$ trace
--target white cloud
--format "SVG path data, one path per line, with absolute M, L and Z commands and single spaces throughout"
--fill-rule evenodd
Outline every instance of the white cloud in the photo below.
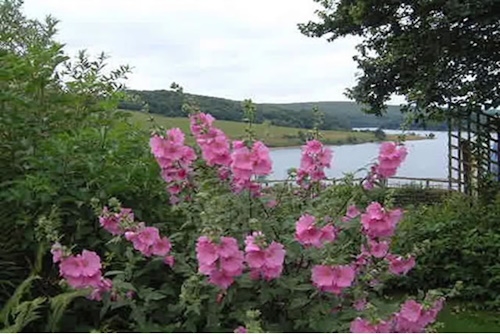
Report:
M 356 68 L 354 60 L 356 39 L 347 38 L 328 44 L 325 39 L 313 39 L 300 34 L 296 24 L 312 20 L 317 5 L 311 0 L 81 0 L 25 0 L 24 10 L 28 16 L 42 18 L 49 13 L 61 21 L 59 38 L 71 53 L 84 48 L 93 54 L 103 51 L 111 56 L 110 65 L 129 64 L 135 69 L 128 82 L 129 87 L 135 89 L 167 89 L 173 81 L 182 85 L 187 92 L 237 99 L 251 98 L 258 102 L 286 102 L 332 100 L 346 100 L 344 93 L 346 88 L 354 85 Z

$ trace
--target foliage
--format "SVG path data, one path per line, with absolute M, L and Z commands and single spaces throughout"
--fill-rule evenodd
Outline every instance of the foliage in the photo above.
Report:
M 125 66 L 107 72 L 105 54 L 93 60 L 83 51 L 73 60 L 64 53 L 62 45 L 54 41 L 56 21 L 50 17 L 44 22 L 28 19 L 21 14 L 21 1 L 10 0 L 0 2 L 2 17 L 0 36 L 0 146 L 0 200 L 2 204 L 0 211 L 0 225 L 4 233 L 0 238 L 0 259 L 2 267 L 0 274 L 0 305 L 4 303 L 14 290 L 28 275 L 40 246 L 46 249 L 41 253 L 46 255 L 47 245 L 39 240 L 40 231 L 59 228 L 64 241 L 90 243 L 99 249 L 100 240 L 95 238 L 96 226 L 90 202 L 91 198 L 107 198 L 114 196 L 137 207 L 137 215 L 146 219 L 164 220 L 170 214 L 162 183 L 156 176 L 156 166 L 143 142 L 149 137 L 145 131 L 128 122 L 125 114 L 115 111 L 117 102 L 124 99 L 122 81 L 130 70 Z M 49 272 L 51 266 L 44 266 L 45 273 L 40 273 L 44 282 L 36 287 L 44 294 L 52 295 L 58 291 Z
M 492 203 L 484 203 L 459 195 L 453 195 L 441 204 L 425 206 L 409 213 L 401 225 L 396 238 L 394 248 L 401 252 L 405 252 L 415 245 L 425 250 L 420 256 L 414 271 L 410 273 L 408 277 L 398 282 L 393 282 L 393 286 L 402 289 L 411 291 L 415 287 L 424 289 L 439 288 L 452 288 L 458 280 L 464 284 L 459 297 L 467 302 L 476 301 L 481 308 L 498 308 L 500 299 L 500 273 L 498 265 L 498 257 L 500 234 L 498 223 L 500 215 L 500 196 Z
M 362 72 L 355 87 L 348 91 L 348 96 L 365 105 L 370 112 L 380 115 L 385 109 L 385 104 L 393 94 L 406 96 L 409 110 L 415 112 L 421 120 L 431 116 L 440 116 L 444 108 L 456 112 L 485 110 L 498 107 L 500 103 L 498 84 L 500 73 L 500 55 L 496 51 L 500 45 L 500 37 L 497 32 L 500 28 L 500 3 L 495 0 L 476 1 L 472 0 L 457 1 L 439 0 L 397 1 L 382 1 L 374 0 L 352 1 L 348 0 L 334 1 L 314 0 L 323 7 L 317 11 L 318 21 L 299 25 L 301 32 L 310 37 L 328 36 L 328 42 L 346 36 L 360 36 L 362 40 L 358 47 L 359 55 L 354 58 Z

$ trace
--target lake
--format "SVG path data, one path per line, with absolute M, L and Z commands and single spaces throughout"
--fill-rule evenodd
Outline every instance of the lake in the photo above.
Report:
M 436 138 L 413 141 L 407 141 L 406 146 L 408 150 L 408 156 L 398 171 L 397 176 L 424 178 L 439 178 L 446 179 L 448 175 L 448 132 L 442 132 L 432 131 Z M 377 158 L 380 143 L 364 143 L 364 144 L 329 146 L 333 151 L 332 168 L 326 170 L 328 178 L 341 178 L 346 173 L 354 172 L 360 168 L 365 166 Z M 275 148 L 271 150 L 271 156 L 273 163 L 273 174 L 269 176 L 269 180 L 282 180 L 287 178 L 287 170 L 292 167 L 298 167 L 300 163 L 301 152 L 301 148 Z M 402 132 L 396 130 L 383 130 L 387 134 L 397 134 Z M 424 135 L 429 134 L 431 131 L 410 131 L 417 134 Z M 362 177 L 366 175 L 366 172 L 361 172 L 356 175 Z

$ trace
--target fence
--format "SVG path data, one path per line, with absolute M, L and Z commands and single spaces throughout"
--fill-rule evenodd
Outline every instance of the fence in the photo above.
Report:
M 390 187 L 400 188 L 401 187 L 414 186 L 423 188 L 428 189 L 434 188 L 435 189 L 440 189 L 457 190 L 458 188 L 457 182 L 450 183 L 448 179 L 442 178 L 428 178 L 406 177 L 396 176 L 388 179 L 386 184 Z M 346 179 L 342 178 L 333 178 L 325 180 L 325 181 L 330 184 L 334 185 L 342 182 Z M 261 183 L 268 185 L 283 183 L 286 181 L 284 180 L 265 180 Z M 363 180 L 360 178 L 356 178 L 352 181 L 359 182 Z

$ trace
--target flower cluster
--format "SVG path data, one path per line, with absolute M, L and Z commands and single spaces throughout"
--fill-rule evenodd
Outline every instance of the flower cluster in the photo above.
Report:
M 125 238 L 132 243 L 134 248 L 143 254 L 144 256 L 149 257 L 153 255 L 163 257 L 166 265 L 173 266 L 174 262 L 173 256 L 169 255 L 172 246 L 170 240 L 166 237 L 161 237 L 158 229 L 154 227 L 146 227 L 144 223 L 139 223 L 135 229 L 125 232 Z
M 173 256 L 169 255 L 172 246 L 170 240 L 166 237 L 161 237 L 159 230 L 155 227 L 146 227 L 143 222 L 139 223 L 134 222 L 134 215 L 131 209 L 121 208 L 118 213 L 111 211 L 105 206 L 99 218 L 101 226 L 113 235 L 120 235 L 124 234 L 126 240 L 132 242 L 134 249 L 140 252 L 146 257 L 155 256 L 159 256 L 164 258 L 164 262 L 170 266 L 173 266 L 174 262 Z
M 354 333 L 424 333 L 426 327 L 435 321 L 438 314 L 442 309 L 444 302 L 444 298 L 438 298 L 427 307 L 411 299 L 406 301 L 401 307 L 399 312 L 394 313 L 388 320 L 382 320 L 377 323 L 373 323 L 368 320 L 359 317 L 351 322 L 350 330 Z
M 380 147 L 378 158 L 378 162 L 372 166 L 369 173 L 367 178 L 363 184 L 363 187 L 368 190 L 374 187 L 375 182 L 386 179 L 393 176 L 397 174 L 397 170 L 404 161 L 408 153 L 406 147 L 402 145 L 399 145 L 393 142 L 383 142 Z
M 100 257 L 94 251 L 83 250 L 82 253 L 75 256 L 71 255 L 66 256 L 63 251 L 62 247 L 59 243 L 55 243 L 52 247 L 51 252 L 53 256 L 54 263 L 59 263 L 59 270 L 60 274 L 68 284 L 70 286 L 75 289 L 82 289 L 93 288 L 88 298 L 95 300 L 102 300 L 102 294 L 111 290 L 112 286 L 112 282 L 108 279 L 103 278 L 101 270 L 102 268 Z
M 283 264 L 286 252 L 283 245 L 274 241 L 265 248 L 265 242 L 264 235 L 260 232 L 254 232 L 253 234 L 246 237 L 245 244 L 246 244 L 245 251 L 245 260 L 250 270 L 250 277 L 253 279 L 258 279 L 262 276 L 264 279 L 269 280 L 277 278 L 281 275 L 283 268 Z
M 324 170 L 326 168 L 331 168 L 332 150 L 326 147 L 318 140 L 309 140 L 302 148 L 302 153 L 300 167 L 297 173 L 297 181 L 299 185 L 304 185 L 304 180 L 308 177 L 310 181 L 317 182 L 326 178 Z
M 232 160 L 230 168 L 233 174 L 233 190 L 238 193 L 245 189 L 250 190 L 254 195 L 258 195 L 260 190 L 260 186 L 254 182 L 251 181 L 253 176 L 265 176 L 270 174 L 272 170 L 272 164 L 269 153 L 269 149 L 261 142 L 257 141 L 253 143 L 252 147 L 247 147 L 243 141 L 233 141 L 233 151 L 231 155 Z
M 334 242 L 337 236 L 337 231 L 332 224 L 328 224 L 321 228 L 316 227 L 316 219 L 314 216 L 307 214 L 303 214 L 296 223 L 296 230 L 295 237 L 297 241 L 306 247 L 313 246 L 319 248 L 323 246 L 326 242 Z
M 399 145 L 393 142 L 383 142 L 380 147 L 378 161 L 377 174 L 383 178 L 388 178 L 396 175 L 397 170 L 402 163 L 405 159 L 407 155 L 407 150 L 405 146 Z
M 341 220 L 343 221 L 341 222 L 347 222 L 359 216 L 361 213 L 357 207 L 353 204 L 348 207 L 346 214 Z
M 240 276 L 243 272 L 244 253 L 239 250 L 237 240 L 231 237 L 221 237 L 218 245 L 205 236 L 198 237 L 196 248 L 197 258 L 199 265 L 199 272 L 209 276 L 209 282 L 223 289 L 227 289 L 234 281 L 235 277 Z
M 107 231 L 113 235 L 121 235 L 125 232 L 124 221 L 130 222 L 134 222 L 134 215 L 131 209 L 123 208 L 118 213 L 109 211 L 110 210 L 105 206 L 99 218 L 99 222 L 102 228 L 103 228 Z
M 390 210 L 385 210 L 380 203 L 376 202 L 372 202 L 366 209 L 366 213 L 361 215 L 361 222 L 363 227 L 363 231 L 371 238 L 384 237 L 390 237 L 394 234 L 396 226 L 402 218 L 404 212 L 400 209 Z
M 163 178 L 169 185 L 167 189 L 171 196 L 170 200 L 173 205 L 179 201 L 178 196 L 182 190 L 188 186 L 188 176 L 191 171 L 191 166 L 196 157 L 194 150 L 190 147 L 184 144 L 185 138 L 184 133 L 178 128 L 174 128 L 167 131 L 166 136 L 154 135 L 150 140 L 150 146 L 153 154 L 161 168 L 161 174 Z
M 348 265 L 326 266 L 328 265 L 315 265 L 312 269 L 312 280 L 314 285 L 320 290 L 332 293 L 339 295 L 346 288 L 351 286 L 356 276 L 356 272 L 352 266 Z
M 218 166 L 220 179 L 225 179 L 229 176 L 228 169 L 231 163 L 231 159 L 230 144 L 228 139 L 224 132 L 213 126 L 214 118 L 209 114 L 201 113 L 197 113 L 190 116 L 190 129 L 195 138 L 197 143 L 201 149 L 203 159 L 206 161 L 208 166 Z

